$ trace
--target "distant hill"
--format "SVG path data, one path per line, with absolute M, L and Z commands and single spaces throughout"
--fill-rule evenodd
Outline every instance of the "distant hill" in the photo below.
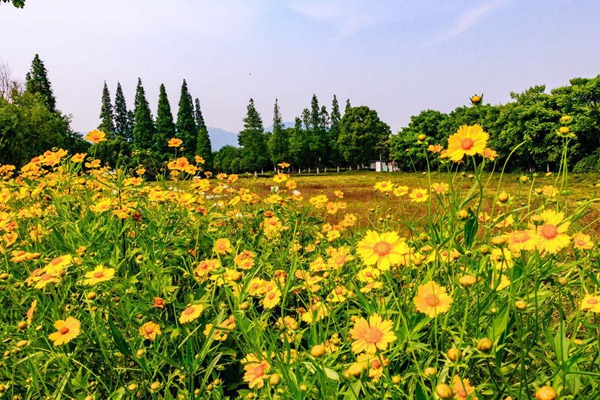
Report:
M 291 122 L 289 121 L 282 124 L 284 124 L 284 128 L 292 128 L 295 126 L 295 122 Z M 267 132 L 272 132 L 273 126 L 272 124 L 271 126 L 265 127 L 264 131 Z
M 235 132 L 227 131 L 220 128 L 208 127 L 208 130 L 211 141 L 212 150 L 216 151 L 227 145 L 238 147 L 238 134 Z

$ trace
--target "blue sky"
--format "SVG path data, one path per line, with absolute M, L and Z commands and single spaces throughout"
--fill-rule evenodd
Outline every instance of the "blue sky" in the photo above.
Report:
M 118 80 L 122 85 L 131 108 L 137 79 L 141 77 L 154 113 L 160 84 L 166 84 L 172 108 L 176 112 L 182 79 L 186 78 L 192 95 L 200 98 L 207 125 L 237 132 L 241 129 L 249 98 L 253 97 L 266 125 L 271 124 L 274 99 L 278 98 L 284 120 L 291 121 L 309 104 L 313 93 L 329 108 L 334 93 L 342 106 L 349 97 L 353 105 L 366 105 L 376 110 L 394 133 L 408 123 L 410 116 L 429 108 L 447 112 L 466 103 L 472 94 L 484 92 L 484 102 L 495 104 L 509 102 L 511 91 L 519 92 L 537 84 L 546 84 L 548 88 L 565 85 L 574 77 L 593 77 L 600 74 L 600 0 L 501 0 L 472 1 L 306 0 L 102 0 L 27 0 L 26 7 L 20 11 L 7 4 L 0 5 L 0 58 L 11 67 L 14 76 L 23 79 L 36 52 L 47 67 L 60 110 L 73 116 L 73 128 L 80 132 L 97 127 L 102 86 L 105 79 L 113 96 Z

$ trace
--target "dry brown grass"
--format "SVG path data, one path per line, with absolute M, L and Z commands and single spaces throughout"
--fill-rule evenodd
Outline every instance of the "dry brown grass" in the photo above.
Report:
M 374 192 L 373 187 L 377 181 L 390 180 L 393 184 L 405 185 L 411 188 L 427 188 L 429 179 L 427 175 L 420 173 L 379 173 L 368 171 L 353 171 L 349 172 L 327 174 L 295 175 L 291 176 L 298 184 L 298 188 L 307 199 L 315 195 L 326 194 L 332 199 L 334 191 L 339 190 L 344 192 L 344 200 L 348 206 L 346 211 L 357 214 L 361 225 L 368 226 L 379 218 L 384 218 L 388 215 L 395 219 L 402 220 L 408 218 L 414 221 L 427 215 L 428 209 L 424 204 L 411 203 L 407 196 L 400 199 Z M 587 214 L 577 223 L 596 238 L 600 238 L 600 186 L 600 174 L 580 174 L 569 176 L 568 210 L 574 210 L 579 202 L 596 199 L 590 206 Z M 526 206 L 529 202 L 529 189 L 543 188 L 548 185 L 558 185 L 556 175 L 545 176 L 543 173 L 538 176 L 528 174 L 528 181 L 524 184 L 519 181 L 521 174 L 505 174 L 500 185 L 500 191 L 505 191 L 513 197 L 511 201 L 514 207 Z M 452 179 L 456 188 L 463 196 L 476 181 L 467 175 L 432 172 L 430 182 L 448 182 Z M 482 183 L 485 187 L 484 194 L 484 211 L 490 212 L 495 200 L 501 176 L 497 173 L 492 175 L 487 174 L 483 176 Z M 244 183 L 262 194 L 267 194 L 275 184 L 270 177 L 243 179 Z M 548 200 L 532 193 L 530 212 Z M 439 203 L 434 199 L 432 212 L 439 212 Z

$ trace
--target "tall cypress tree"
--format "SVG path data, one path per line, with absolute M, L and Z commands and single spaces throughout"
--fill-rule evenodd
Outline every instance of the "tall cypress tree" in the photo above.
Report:
M 118 81 L 115 97 L 114 112 L 114 121 L 115 129 L 114 131 L 116 136 L 121 137 L 130 142 L 132 141 L 132 129 L 130 129 L 128 118 L 128 111 L 125 98 L 123 92 L 122 87 Z
M 321 111 L 317 97 L 314 93 L 311 102 L 311 107 L 309 117 L 309 126 L 307 129 L 309 133 L 310 142 L 310 149 L 318 166 L 322 165 L 325 161 L 324 158 L 326 154 L 327 141 L 326 132 L 323 128 Z
M 113 109 L 111 102 L 111 97 L 105 80 L 102 95 L 102 100 L 100 116 L 101 122 L 98 129 L 106 133 L 107 137 L 110 139 L 114 138 L 115 132 Z
M 167 142 L 171 138 L 175 137 L 176 129 L 170 105 L 164 84 L 161 84 L 158 102 L 156 125 L 156 137 L 153 148 L 160 153 L 165 155 L 168 150 Z
M 40 59 L 38 54 L 36 54 L 32 63 L 31 70 L 26 75 L 26 90 L 31 93 L 38 93 L 43 100 L 47 108 L 52 112 L 56 112 L 56 102 L 50 82 L 47 75 L 47 71 L 42 60 Z
M 197 129 L 197 141 L 196 154 L 200 155 L 205 161 L 205 168 L 212 168 L 212 164 L 213 158 L 211 141 L 207 127 L 204 120 L 200 105 L 200 101 L 197 97 L 195 100 L 195 118 Z
M 274 165 L 285 161 L 289 161 L 289 143 L 288 136 L 286 135 L 279 108 L 277 98 L 275 101 L 273 119 L 273 130 L 268 144 L 271 160 Z
M 238 141 L 242 149 L 242 168 L 247 171 L 257 171 L 266 167 L 268 163 L 267 148 L 264 138 L 264 130 L 261 116 L 256 109 L 252 97 L 247 108 L 247 114 L 244 120 L 244 129 L 238 134 Z
M 332 103 L 332 108 L 330 118 L 330 127 L 328 133 L 328 137 L 329 145 L 331 152 L 330 161 L 335 165 L 340 165 L 343 161 L 338 145 L 338 139 L 340 132 L 340 123 L 341 117 L 340 110 L 336 95 L 334 95 Z
M 295 126 L 289 140 L 289 151 L 291 162 L 299 167 L 308 166 L 308 162 L 310 155 L 310 151 L 307 132 L 302 128 L 303 122 L 301 118 L 297 117 L 295 119 Z M 308 115 L 308 110 L 305 110 L 304 114 Z
M 135 147 L 140 150 L 152 149 L 155 132 L 155 128 L 149 104 L 145 96 L 145 92 L 140 78 L 138 78 L 138 82 L 136 90 L 135 103 L 134 118 L 133 141 Z
M 347 99 L 346 102 L 345 109 L 345 113 L 349 111 L 350 110 L 352 106 L 351 105 L 350 99 Z
M 189 158 L 193 158 L 197 147 L 197 132 L 196 123 L 194 117 L 194 107 L 192 99 L 187 86 L 185 78 L 182 85 L 180 98 L 178 106 L 177 121 L 176 125 L 177 131 L 177 135 L 183 142 L 183 149 L 182 153 Z

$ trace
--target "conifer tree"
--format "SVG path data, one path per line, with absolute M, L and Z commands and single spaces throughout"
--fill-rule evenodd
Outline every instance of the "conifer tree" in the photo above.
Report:
M 160 88 L 157 111 L 156 126 L 156 136 L 153 149 L 162 154 L 166 155 L 168 148 L 167 144 L 168 140 L 175 137 L 176 129 L 170 105 L 164 84 L 160 84 Z
M 118 81 L 115 97 L 115 102 L 113 111 L 114 117 L 114 124 L 115 126 L 114 131 L 116 136 L 124 138 L 126 141 L 131 142 L 132 140 L 132 128 L 129 123 L 128 116 L 128 111 L 125 98 L 123 92 L 122 87 Z
M 145 92 L 140 78 L 138 78 L 135 100 L 134 121 L 133 138 L 133 142 L 136 149 L 141 150 L 153 149 L 153 144 L 155 132 L 155 128 L 149 104 L 145 96 Z
M 31 93 L 37 93 L 40 95 L 49 111 L 54 112 L 56 111 L 56 102 L 50 82 L 47 75 L 47 71 L 42 60 L 40 59 L 38 54 L 36 54 L 32 63 L 31 70 L 26 75 L 26 90 Z
M 239 145 L 242 146 L 242 168 L 247 171 L 256 171 L 261 170 L 268 165 L 267 148 L 264 138 L 264 130 L 261 117 L 255 107 L 253 99 L 251 97 L 247 110 L 247 114 L 244 120 L 244 129 L 239 133 L 238 138 Z
M 268 143 L 269 150 L 272 162 L 275 165 L 285 161 L 290 162 L 289 157 L 289 143 L 288 136 L 286 135 L 284 126 L 278 104 L 277 98 L 275 101 L 273 119 L 273 130 Z
M 101 122 L 98 129 L 106 133 L 108 139 L 114 138 L 115 134 L 115 130 L 113 110 L 110 94 L 105 80 L 102 95 L 102 100 L 100 116 Z
M 308 136 L 302 127 L 303 123 L 302 119 L 296 116 L 295 120 L 295 124 L 293 132 L 290 136 L 289 145 L 289 150 L 291 162 L 298 167 L 308 166 L 308 162 L 310 155 L 310 150 L 308 140 Z M 308 114 L 308 110 L 304 111 Z
M 339 105 L 336 96 L 334 95 L 332 103 L 332 108 L 330 118 L 330 127 L 328 133 L 328 137 L 330 152 L 330 162 L 338 167 L 343 161 L 339 148 L 338 143 L 338 139 L 340 132 L 340 123 L 341 117 Z
M 186 80 L 184 79 L 181 89 L 181 93 L 178 108 L 176 128 L 177 128 L 177 136 L 183 141 L 182 150 L 183 155 L 190 159 L 194 157 L 197 146 L 197 129 L 194 114 L 194 107 L 192 99 L 187 86 Z
M 314 93 L 311 102 L 311 107 L 309 117 L 309 125 L 307 128 L 309 135 L 309 146 L 314 160 L 317 164 L 317 166 L 321 166 L 325 162 L 324 158 L 326 154 L 327 146 L 327 142 L 326 129 L 323 129 L 321 110 L 318 101 L 317 97 Z
M 200 105 L 200 101 L 197 97 L 195 100 L 195 112 L 194 112 L 197 129 L 197 141 L 196 154 L 201 156 L 205 161 L 205 168 L 208 169 L 212 168 L 212 164 L 213 158 L 211 141 L 207 127 L 204 120 Z
M 350 99 L 348 99 L 346 100 L 345 113 L 349 111 L 352 107 L 351 104 Z

